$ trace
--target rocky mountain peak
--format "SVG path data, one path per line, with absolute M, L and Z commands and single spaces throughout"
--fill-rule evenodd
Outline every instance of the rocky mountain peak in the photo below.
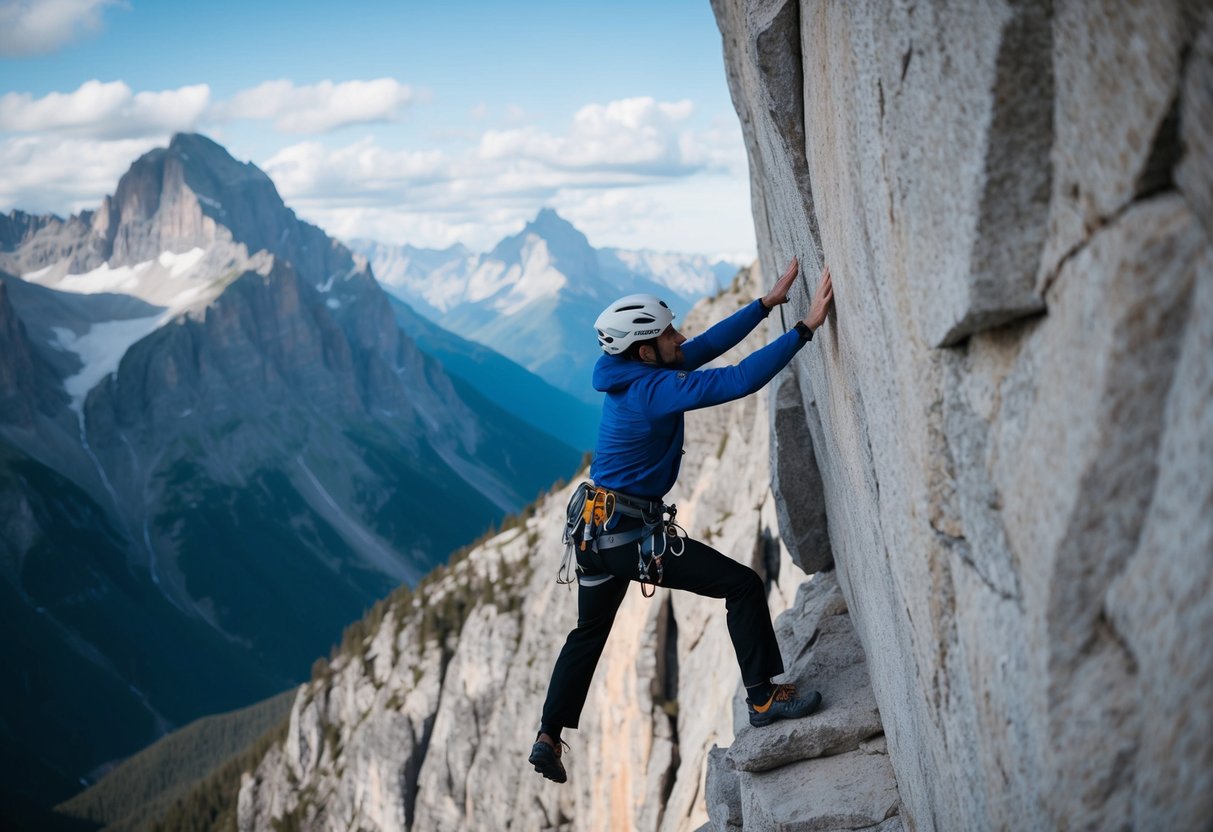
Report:
M 163 252 L 181 252 L 227 240 L 244 246 L 249 254 L 264 250 L 293 264 L 303 278 L 317 285 L 336 272 L 350 269 L 353 264 L 351 253 L 314 226 L 302 221 L 286 206 L 270 178 L 253 163 L 236 161 L 223 147 L 203 135 L 176 133 L 168 147 L 152 150 L 135 161 L 121 179 L 113 197 L 106 201 L 102 226 L 111 265 L 133 264 L 157 257 Z
M 584 241 L 587 246 L 588 241 L 584 234 L 557 213 L 554 209 L 546 207 L 540 210 L 535 219 L 527 223 L 522 234 L 533 233 L 550 240 L 571 239 L 569 240 Z
M 544 208 L 519 233 L 501 241 L 486 258 L 490 260 L 501 261 L 509 265 L 522 263 L 538 239 L 546 246 L 549 263 L 565 275 L 596 276 L 598 272 L 597 254 L 586 236 L 551 208 Z

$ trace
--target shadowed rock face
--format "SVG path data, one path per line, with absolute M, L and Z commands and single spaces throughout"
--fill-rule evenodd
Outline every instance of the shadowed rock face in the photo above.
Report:
M 951 3 L 809 4 L 715 0 L 731 89 L 746 138 L 762 268 L 773 275 L 798 254 L 806 280 L 786 320 L 804 314 L 824 258 L 833 272 L 837 311 L 793 365 L 806 423 L 789 421 L 795 402 L 775 407 L 776 490 L 789 518 L 805 511 L 785 472 L 811 454 L 820 470 L 832 553 L 868 662 L 905 811 L 916 828 L 1198 828 L 1213 810 L 1213 653 L 1200 645 L 1213 623 L 1213 387 L 1210 383 L 1211 265 L 1213 26 L 1206 5 L 1007 1 L 980 9 Z
M 5 355 L 5 360 L 0 361 L 0 422 L 11 424 L 20 429 L 27 429 L 33 426 L 35 412 L 40 409 L 50 409 L 65 404 L 66 399 L 53 376 L 31 347 L 25 326 L 17 315 L 10 300 L 6 283 L 0 279 L 0 354 Z
M 292 264 L 304 279 L 315 284 L 354 264 L 350 252 L 315 226 L 298 220 L 293 211 L 286 207 L 269 177 L 251 163 L 239 163 L 221 146 L 198 134 L 177 134 L 167 148 L 154 150 L 135 161 L 103 208 L 99 224 L 110 247 L 109 261 L 114 265 L 132 264 L 154 258 L 164 251 L 182 251 L 226 238 L 245 246 L 249 253 L 265 250 Z

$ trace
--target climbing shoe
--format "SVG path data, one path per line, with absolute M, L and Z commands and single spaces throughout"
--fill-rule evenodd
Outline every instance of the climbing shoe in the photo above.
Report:
M 802 697 L 797 697 L 795 686 L 791 684 L 780 684 L 775 687 L 769 700 L 764 705 L 756 705 L 752 700 L 746 699 L 750 725 L 758 727 L 765 726 L 777 720 L 802 718 L 812 713 L 820 706 L 821 696 L 819 692 L 813 691 Z
M 561 760 L 563 740 L 557 746 L 538 739 L 533 745 L 528 761 L 534 766 L 535 771 L 541 774 L 546 778 L 558 783 L 563 783 L 567 781 L 567 775 Z

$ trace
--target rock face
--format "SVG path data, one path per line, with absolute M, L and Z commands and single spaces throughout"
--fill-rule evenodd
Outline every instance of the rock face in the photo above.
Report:
M 773 275 L 796 253 L 806 279 L 785 320 L 804 314 L 824 260 L 833 272 L 837 311 L 793 366 L 804 421 L 785 418 L 795 400 L 776 407 L 773 423 L 780 472 L 812 455 L 821 474 L 832 557 L 868 662 L 907 821 L 915 829 L 1040 828 L 1199 828 L 1213 813 L 1213 654 L 1203 642 L 1213 623 L 1213 222 L 1212 23 L 1208 3 L 1036 2 L 879 4 L 714 0 L 733 97 L 745 133 L 762 268 Z M 800 547 L 800 497 L 782 474 L 775 483 L 787 543 Z
M 40 409 L 52 410 L 56 404 L 62 405 L 66 398 L 57 387 L 53 374 L 43 363 L 30 344 L 26 328 L 11 305 L 7 284 L 0 279 L 0 350 L 7 358 L 0 364 L 0 422 L 8 423 L 19 429 L 28 429 L 33 425 L 35 412 Z

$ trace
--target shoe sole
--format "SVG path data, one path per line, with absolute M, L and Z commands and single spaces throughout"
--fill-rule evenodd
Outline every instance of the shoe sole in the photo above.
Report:
M 527 761 L 534 766 L 534 770 L 545 778 L 558 783 L 563 783 L 567 781 L 567 773 L 559 765 L 559 761 L 553 761 L 551 756 L 539 751 L 533 751 Z
M 808 700 L 810 704 L 803 713 L 794 714 L 774 713 L 761 714 L 756 712 L 749 712 L 749 723 L 754 727 L 763 727 L 780 720 L 803 718 L 817 711 L 822 701 L 819 693 L 815 691 Z

